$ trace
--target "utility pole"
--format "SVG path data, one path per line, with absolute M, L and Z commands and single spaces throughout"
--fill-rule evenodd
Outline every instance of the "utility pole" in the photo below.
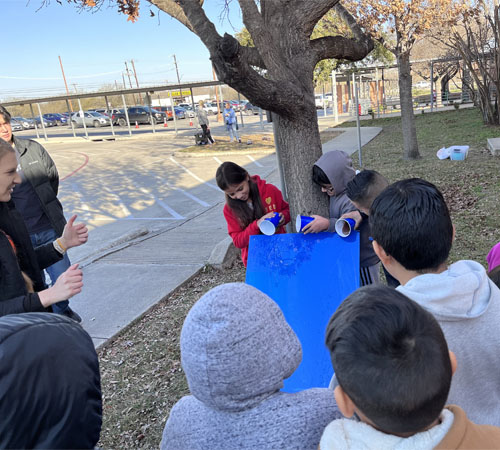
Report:
M 176 55 L 174 54 L 172 55 L 173 57 L 176 70 L 177 78 L 179 86 L 179 90 L 180 88 L 180 78 L 179 74 L 178 67 L 176 59 Z
M 128 68 L 127 61 L 125 61 L 126 72 L 129 80 L 130 89 L 133 89 L 132 83 L 131 81 L 130 72 Z M 133 95 L 134 103 L 137 103 L 135 97 L 135 95 Z
M 131 62 L 135 78 L 136 82 L 137 88 L 139 88 L 139 84 L 137 75 L 135 67 L 134 61 L 132 58 Z M 139 94 L 139 98 L 142 104 L 142 97 L 140 93 Z
M 70 96 L 69 91 L 63 67 L 61 58 L 62 57 L 58 56 L 62 72 L 64 82 L 66 90 L 67 95 Z M 69 100 L 69 104 L 70 106 L 71 112 L 73 112 L 73 108 L 72 105 L 71 100 Z

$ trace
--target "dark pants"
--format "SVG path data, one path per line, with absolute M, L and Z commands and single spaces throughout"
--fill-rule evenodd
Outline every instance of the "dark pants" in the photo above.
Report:
M 211 135 L 210 131 L 205 123 L 201 125 L 204 139 L 206 137 L 213 145 L 214 141 Z

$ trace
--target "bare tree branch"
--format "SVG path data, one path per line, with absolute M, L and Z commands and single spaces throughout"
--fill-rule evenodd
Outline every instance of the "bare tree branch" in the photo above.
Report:
M 341 36 L 328 36 L 311 40 L 311 46 L 316 56 L 316 63 L 324 59 L 345 59 L 351 61 L 357 61 L 365 57 L 373 48 L 373 41 L 370 40 L 371 46 L 367 43 L 348 38 Z
M 319 20 L 331 9 L 337 4 L 338 4 L 340 0 L 298 0 L 293 2 L 293 5 L 290 5 L 294 13 L 295 21 L 300 24 L 307 36 L 310 36 Z
M 185 26 L 192 31 L 194 31 L 192 27 L 183 10 L 175 0 L 149 0 L 150 3 L 156 6 L 161 10 L 172 17 L 176 19 Z M 200 6 L 203 5 L 203 0 L 199 0 Z

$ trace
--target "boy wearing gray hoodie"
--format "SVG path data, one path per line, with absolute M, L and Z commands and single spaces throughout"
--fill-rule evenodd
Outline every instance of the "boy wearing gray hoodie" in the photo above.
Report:
M 500 318 L 500 290 L 488 277 L 483 266 L 473 261 L 459 261 L 448 266 L 447 261 L 454 236 L 454 229 L 445 200 L 436 186 L 424 180 L 415 178 L 399 181 L 386 188 L 373 202 L 370 212 L 370 222 L 374 249 L 385 267 L 401 284 L 398 290 L 433 314 L 440 324 L 450 348 L 457 356 L 459 364 L 451 385 L 448 402 L 460 406 L 474 423 L 500 426 L 500 383 L 497 375 L 500 371 L 500 329 L 498 325 Z
M 353 217 L 356 221 L 356 227 L 360 233 L 360 270 L 361 286 L 379 282 L 380 262 L 373 249 L 370 240 L 370 228 L 366 215 L 360 214 L 346 194 L 346 186 L 355 176 L 351 158 L 344 151 L 328 151 L 313 165 L 313 182 L 319 185 L 321 189 L 329 198 L 329 218 L 313 214 L 314 220 L 303 229 L 305 233 L 316 233 L 326 231 L 335 232 L 335 224 L 338 219 L 344 217 Z
M 331 421 L 340 417 L 331 389 L 316 388 L 294 393 L 281 392 L 283 380 L 291 376 L 301 362 L 302 352 L 299 340 L 287 323 L 278 305 L 254 287 L 241 283 L 232 283 L 216 287 L 200 298 L 187 315 L 181 334 L 181 362 L 192 394 L 184 397 L 174 405 L 164 429 L 161 449 L 219 450 L 250 449 L 317 449 L 323 429 Z

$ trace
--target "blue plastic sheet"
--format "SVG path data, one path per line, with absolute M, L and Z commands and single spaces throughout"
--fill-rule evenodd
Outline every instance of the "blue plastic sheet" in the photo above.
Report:
M 330 357 L 324 343 L 325 330 L 329 319 L 343 299 L 359 287 L 360 282 L 359 265 L 359 233 L 355 232 L 343 239 L 335 233 L 303 234 L 282 234 L 270 236 L 258 235 L 252 236 L 250 240 L 246 282 L 270 296 L 281 308 L 287 321 L 297 335 L 302 345 L 303 353 L 302 363 L 292 376 L 284 382 L 284 391 L 295 392 L 314 387 L 327 387 L 333 374 Z

